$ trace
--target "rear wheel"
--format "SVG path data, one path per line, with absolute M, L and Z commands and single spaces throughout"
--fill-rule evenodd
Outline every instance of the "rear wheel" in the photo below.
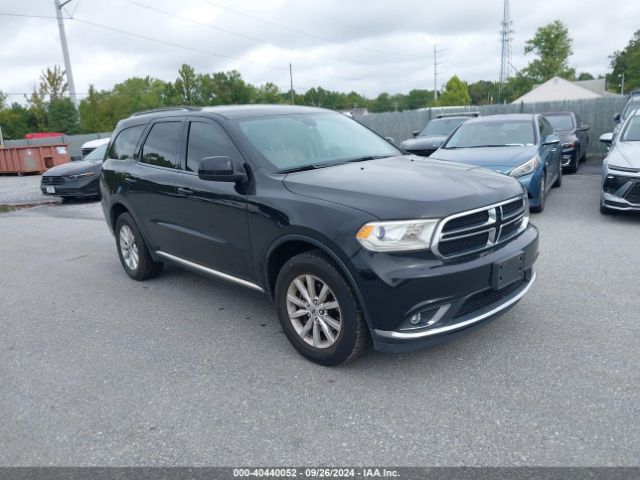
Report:
M 147 247 L 137 226 L 129 213 L 123 213 L 117 218 L 115 230 L 116 241 L 119 258 L 124 269 L 130 277 L 140 281 L 155 277 L 162 271 L 163 263 L 153 261 Z
M 329 258 L 318 251 L 311 251 L 297 255 L 285 263 L 278 275 L 275 288 L 275 300 L 279 318 L 284 332 L 295 349 L 305 357 L 319 364 L 330 366 L 339 364 L 353 359 L 363 352 L 368 342 L 368 332 L 360 306 L 351 287 Z

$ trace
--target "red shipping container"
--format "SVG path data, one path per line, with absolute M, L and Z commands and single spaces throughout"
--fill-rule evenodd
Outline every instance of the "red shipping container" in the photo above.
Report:
M 70 162 L 70 158 L 66 144 L 60 144 L 58 145 L 40 145 L 21 147 L 0 148 L 0 174 L 5 173 L 41 173 L 52 167 Z

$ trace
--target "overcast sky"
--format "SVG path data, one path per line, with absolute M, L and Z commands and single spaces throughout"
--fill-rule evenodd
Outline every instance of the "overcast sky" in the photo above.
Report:
M 370 97 L 385 91 L 392 93 L 407 92 L 413 88 L 433 88 L 433 44 L 439 47 L 439 86 L 454 74 L 469 82 L 482 79 L 498 80 L 500 58 L 499 34 L 503 0 L 377 0 L 72 0 L 64 9 L 76 19 L 65 22 L 77 93 L 86 93 L 90 84 L 104 90 L 131 76 L 150 76 L 173 81 L 181 64 L 191 64 L 199 73 L 238 69 L 247 81 L 256 84 L 272 81 L 285 91 L 289 84 L 288 63 L 292 61 L 296 91 L 303 91 L 315 85 L 342 91 L 356 91 Z M 511 0 L 513 28 L 512 61 L 515 68 L 523 68 L 531 58 L 524 56 L 524 44 L 539 27 L 559 18 L 566 23 L 574 40 L 574 54 L 569 60 L 578 72 L 586 71 L 595 75 L 607 73 L 610 53 L 624 47 L 640 24 L 640 1 L 636 0 Z M 13 94 L 31 91 L 41 70 L 63 62 L 56 19 L 0 16 L 0 90 Z M 0 13 L 55 16 L 54 0 L 0 0 Z M 128 35 L 124 31 L 167 43 Z M 82 21 L 120 30 L 112 31 Z M 14 95 L 9 100 L 22 100 L 22 95 Z M 151 11 L 147 5 L 165 12 Z

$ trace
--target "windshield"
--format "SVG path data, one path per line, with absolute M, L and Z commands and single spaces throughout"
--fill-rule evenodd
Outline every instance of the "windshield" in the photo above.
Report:
M 568 115 L 545 115 L 545 117 L 551 124 L 554 130 L 572 130 L 574 127 L 573 120 L 572 116 L 567 114 Z
M 623 120 L 626 119 L 629 114 L 634 110 L 640 108 L 640 98 L 631 98 L 627 103 L 622 113 L 621 117 Z
M 640 116 L 636 115 L 631 118 L 628 123 L 621 137 L 621 141 L 625 142 L 626 141 L 640 141 Z
M 85 160 L 92 161 L 96 162 L 101 161 L 104 159 L 105 154 L 108 144 L 104 144 L 100 146 L 93 150 L 82 159 Z
M 342 114 L 327 112 L 328 113 L 305 113 L 254 118 L 238 121 L 241 130 L 255 148 L 279 171 L 286 171 L 309 168 L 316 168 L 353 161 L 401 155 L 401 152 L 389 143 L 357 122 Z
M 430 121 L 426 127 L 420 132 L 419 136 L 448 136 L 457 126 L 469 119 L 463 118 L 453 118 L 449 119 L 437 119 Z
M 488 146 L 511 146 L 534 145 L 534 133 L 532 120 L 509 120 L 499 121 L 493 120 L 481 122 L 468 122 L 463 124 L 450 138 L 446 144 L 445 149 L 460 148 L 470 148 Z

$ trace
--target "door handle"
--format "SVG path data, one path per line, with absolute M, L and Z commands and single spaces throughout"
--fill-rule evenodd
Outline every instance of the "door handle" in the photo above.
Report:
M 551 151 L 554 152 L 558 149 L 554 147 L 555 148 L 551 148 Z
M 178 193 L 186 195 L 190 195 L 194 193 L 195 193 L 195 191 L 189 188 L 182 187 L 178 187 L 177 190 Z

